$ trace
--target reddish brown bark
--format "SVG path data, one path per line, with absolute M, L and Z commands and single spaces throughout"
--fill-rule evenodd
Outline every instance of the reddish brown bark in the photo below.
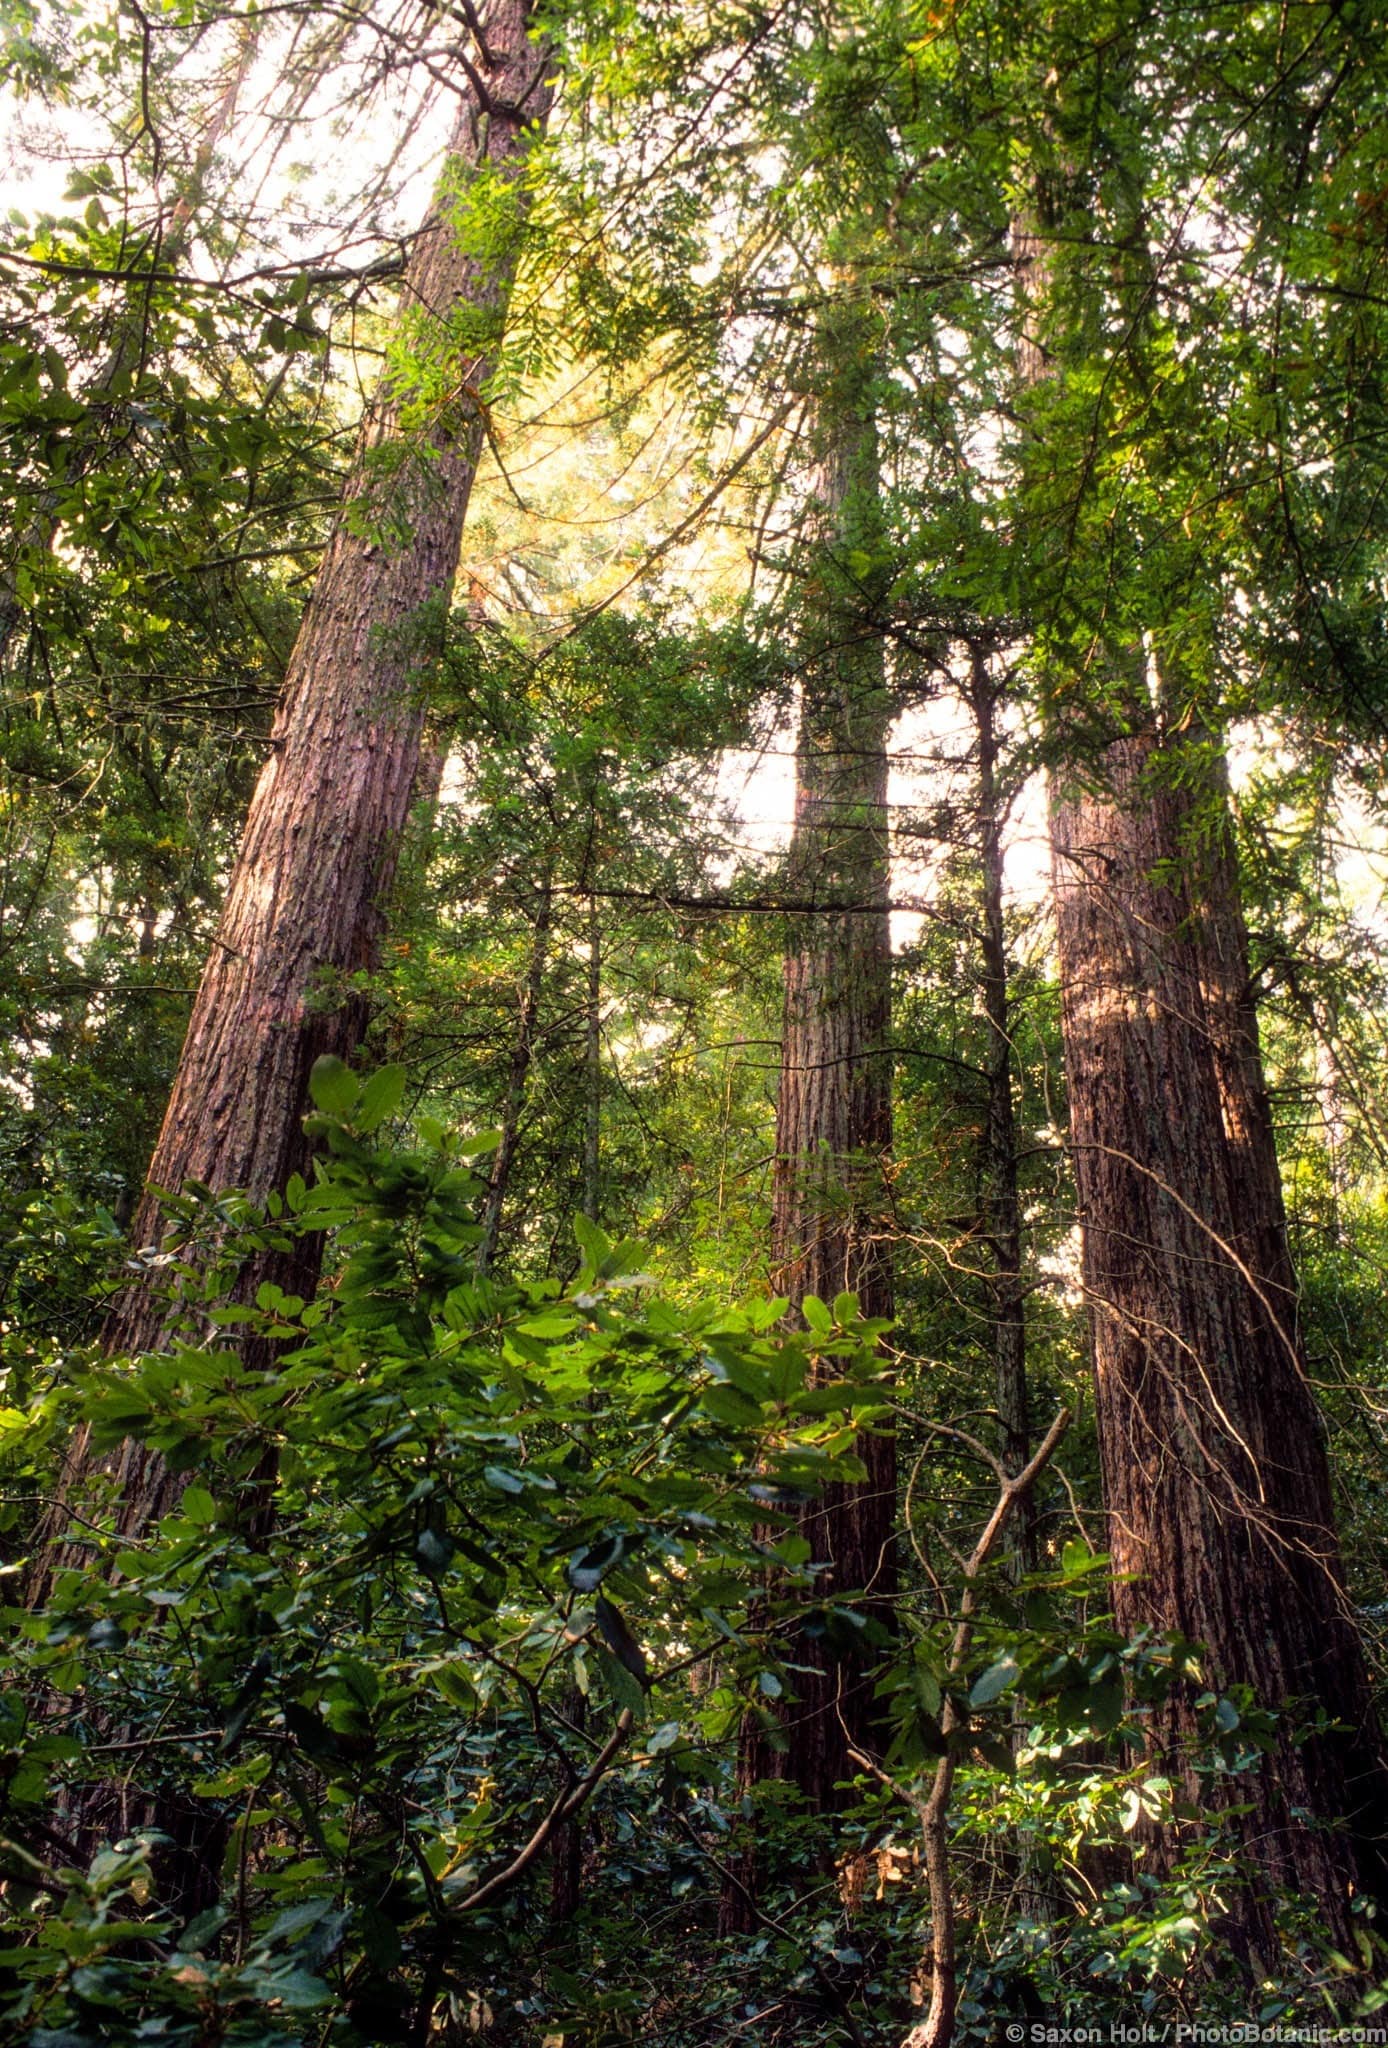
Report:
M 1215 1690 L 1247 1684 L 1257 1702 L 1281 1713 L 1272 1754 L 1235 1778 L 1196 1779 L 1189 1755 L 1201 1732 L 1193 1685 L 1178 1688 L 1151 1720 L 1151 1746 L 1199 1817 L 1221 1807 L 1261 1884 L 1227 1892 L 1224 1936 L 1251 1969 L 1274 1961 L 1277 1937 L 1267 1883 L 1316 1902 L 1335 1940 L 1351 1949 L 1355 1892 L 1388 1896 L 1388 1773 L 1358 1630 L 1345 1591 L 1323 1427 L 1297 1338 L 1295 1291 L 1275 1142 L 1259 1047 L 1223 761 L 1200 729 L 1162 731 L 1140 650 L 1132 650 L 1104 745 L 1060 727 L 1052 735 L 1070 763 L 1053 780 L 1051 830 L 1065 1055 L 1116 1619 L 1125 1634 L 1175 1632 L 1207 1646 L 1206 1679 Z M 1023 391 L 1055 374 L 1046 309 L 1052 256 L 1035 220 L 1015 223 L 1012 240 L 1025 301 L 1017 367 Z M 1183 1826 L 1148 1831 L 1148 1868 L 1172 1868 L 1187 1830 Z
M 792 864 L 800 877 L 793 893 L 818 896 L 826 908 L 796 921 L 795 942 L 787 953 L 773 1219 L 775 1283 L 795 1307 L 810 1293 L 829 1303 L 844 1289 L 856 1293 L 863 1315 L 890 1318 L 893 1302 L 887 1177 L 892 1139 L 891 982 L 887 854 L 887 742 L 890 714 L 878 647 L 811 679 L 803 701 Z M 852 1773 L 847 1747 L 871 1745 L 872 1700 L 859 1663 L 805 1637 L 794 1648 L 796 1700 L 784 1717 L 788 1749 L 767 1755 L 768 1774 L 787 1777 L 821 1808 L 836 1804 L 835 1784 Z M 891 1435 L 863 1435 L 857 1448 L 868 1474 L 862 1485 L 834 1487 L 800 1518 L 824 1594 L 868 1593 L 878 1611 L 894 1590 L 895 1446 Z M 875 908 L 835 909 L 834 899 Z
M 1242 1191 L 1234 1243 L 1265 1289 L 1268 1309 L 1295 1347 L 1299 1340 L 1297 1282 L 1290 1251 L 1275 1131 L 1262 1057 L 1230 804 L 1227 765 L 1222 744 L 1200 726 L 1188 721 L 1179 752 L 1186 801 L 1181 806 L 1182 859 L 1191 877 L 1188 887 L 1206 1021 L 1232 1171 Z
M 999 771 L 1000 744 L 998 722 L 1001 694 L 982 655 L 974 654 L 969 696 L 978 749 L 978 825 L 983 917 L 981 936 L 984 1010 L 988 1028 L 985 1127 L 981 1156 L 984 1225 L 992 1264 L 994 1382 L 1002 1464 L 1009 1478 L 1020 1472 L 1030 1459 L 1030 1428 L 1026 1360 L 1025 1297 L 1021 1200 L 1019 1191 L 1013 1055 L 1005 917 L 1003 832 L 1006 804 Z M 1034 1512 L 1029 1495 L 1018 1500 L 1009 1524 L 1009 1546 L 1018 1567 L 1026 1570 L 1034 1560 Z
M 1152 1743 L 1200 1813 L 1244 1806 L 1233 1833 L 1265 1878 L 1317 1903 L 1341 1945 L 1350 1939 L 1350 1899 L 1361 1888 L 1383 1891 L 1388 1785 L 1359 1636 L 1345 1595 L 1322 1424 L 1299 1349 L 1280 1183 L 1248 982 L 1237 876 L 1227 832 L 1197 838 L 1190 789 L 1150 720 L 1107 745 L 1094 787 L 1058 780 L 1052 825 L 1066 1063 L 1095 1370 L 1096 1412 L 1120 1629 L 1174 1631 L 1208 1646 L 1207 1681 L 1216 1690 L 1247 1683 L 1259 1703 L 1285 1712 L 1272 1753 L 1257 1770 L 1197 1784 L 1186 1758 L 1199 1726 L 1190 1686 L 1153 1717 Z M 1229 1896 L 1228 1938 L 1252 1960 L 1274 1947 L 1270 1909 L 1252 1890 Z M 1182 1830 L 1154 1834 L 1147 1852 L 1157 1868 L 1174 1861 Z M 1296 1739 L 1297 1725 L 1321 1710 L 1342 1726 Z
M 807 596 L 815 611 L 806 634 L 788 897 L 819 908 L 795 919 L 784 964 L 783 1035 L 777 1112 L 772 1244 L 775 1283 L 795 1312 L 808 1294 L 830 1303 L 845 1289 L 855 1293 L 865 1316 L 891 1316 L 893 1304 L 888 1177 L 892 1137 L 891 974 L 887 781 L 891 708 L 881 640 L 863 614 L 862 591 L 841 565 L 851 551 L 872 545 L 877 519 L 876 434 L 862 389 L 827 400 L 810 526 L 817 557 Z M 812 1626 L 795 1630 L 788 1646 L 794 1694 L 779 1714 L 784 1748 L 750 1715 L 744 1726 L 738 1770 L 743 1791 L 772 1779 L 790 1782 L 820 1811 L 841 1804 L 840 1783 L 855 1774 L 848 1749 L 872 1745 L 871 1651 L 856 1656 L 847 1642 Z M 895 1587 L 895 1443 L 889 1435 L 863 1435 L 857 1448 L 868 1475 L 861 1484 L 833 1486 L 798 1518 L 823 1596 L 864 1595 L 869 1611 L 888 1616 Z M 723 1898 L 723 1925 L 731 1932 L 756 1925 L 754 1859 L 747 1855 Z
M 211 955 L 205 967 L 149 1177 L 152 1189 L 177 1189 L 190 1180 L 265 1196 L 308 1161 L 302 1123 L 309 1070 L 320 1054 L 348 1054 L 362 1037 L 363 1005 L 342 983 L 374 960 L 398 842 L 411 804 L 420 757 L 427 677 L 440 640 L 483 430 L 483 392 L 495 359 L 515 259 L 470 255 L 457 227 L 478 169 L 516 179 L 553 98 L 548 51 L 528 38 L 530 0 L 499 0 L 486 14 L 486 54 L 463 100 L 438 198 L 411 248 L 399 319 L 400 366 L 386 375 L 366 421 L 350 481 L 299 635 Z M 171 1505 L 180 1483 L 157 1455 L 128 1443 L 111 1462 L 124 1530 L 139 1528 Z M 157 1290 L 135 1286 L 117 1302 L 102 1333 L 112 1355 L 158 1345 L 167 1314 Z M 268 1277 L 305 1294 L 316 1281 L 317 1250 L 311 1239 L 289 1260 L 268 1254 L 245 1279 L 248 1287 Z M 155 1241 L 160 1229 L 158 1194 L 147 1192 L 134 1221 L 136 1243 Z M 79 1437 L 69 1463 L 67 1491 L 87 1466 L 87 1444 Z

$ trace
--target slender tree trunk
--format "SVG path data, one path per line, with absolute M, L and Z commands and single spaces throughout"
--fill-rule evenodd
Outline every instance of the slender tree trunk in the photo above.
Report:
M 998 690 L 981 655 L 975 654 L 971 667 L 970 700 L 978 740 L 979 848 L 983 903 L 982 941 L 984 1010 L 988 1028 L 987 1102 L 983 1155 L 984 1213 L 992 1266 L 994 1375 L 1001 1461 L 1008 1477 L 1015 1477 L 1029 1462 L 1031 1443 L 1027 1379 L 1021 1208 L 1018 1184 L 1014 1078 L 1004 903 L 1003 828 L 1005 808 L 999 785 Z M 1019 1570 L 1034 1565 L 1034 1509 L 1029 1495 L 1017 1501 L 1009 1527 L 1009 1548 Z
M 576 1914 L 582 1897 L 584 1818 L 580 1812 L 555 1827 L 550 1844 L 550 1919 L 556 1926 L 563 1926 Z M 587 1721 L 587 1701 L 576 1685 L 569 1684 L 562 1695 L 564 1718 L 573 1729 L 583 1732 Z
M 348 488 L 289 667 L 284 692 L 149 1173 L 151 1191 L 195 1181 L 263 1196 L 308 1163 L 302 1121 L 309 1068 L 322 1053 L 349 1054 L 362 1037 L 365 1010 L 349 979 L 374 961 L 396 849 L 414 792 L 425 714 L 425 684 L 441 640 L 483 428 L 481 395 L 496 355 L 516 254 L 470 255 L 456 227 L 470 177 L 482 168 L 518 181 L 531 136 L 543 127 L 552 97 L 547 50 L 528 39 L 529 0 L 495 0 L 478 54 L 485 88 L 472 87 L 462 107 L 437 201 L 411 249 L 398 328 L 402 351 L 423 363 L 388 375 L 369 414 Z M 181 1483 L 152 1451 L 127 1443 L 110 1463 L 123 1531 L 136 1531 L 174 1502 Z M 110 1354 L 152 1348 L 162 1340 L 167 1308 L 155 1289 L 134 1286 L 114 1306 L 102 1336 Z M 318 1249 L 309 1239 L 291 1256 L 268 1254 L 244 1280 L 249 1288 L 268 1277 L 304 1295 L 316 1284 Z M 135 1214 L 136 1242 L 159 1236 L 158 1194 L 149 1191 Z M 65 1494 L 88 1466 L 87 1443 L 78 1436 L 69 1463 Z
M 1150 720 L 1106 747 L 1100 789 L 1057 781 L 1052 826 L 1065 1048 L 1117 1623 L 1127 1633 L 1173 1631 L 1208 1646 L 1204 1683 L 1218 1691 L 1247 1684 L 1259 1704 L 1287 1712 L 1265 1763 L 1232 1779 L 1195 1780 L 1186 1756 L 1200 1729 L 1195 1686 L 1183 1686 L 1152 1716 L 1152 1745 L 1200 1814 L 1219 1804 L 1234 1811 L 1233 1833 L 1266 1881 L 1316 1900 L 1335 1939 L 1348 1945 L 1352 1893 L 1384 1890 L 1388 1784 L 1356 1622 L 1346 1600 L 1323 1429 L 1297 1342 L 1281 1192 L 1251 1007 L 1232 849 L 1218 846 L 1202 867 L 1191 860 L 1190 801 Z M 1228 1895 L 1228 1939 L 1254 1966 L 1275 1953 L 1271 1907 L 1253 1888 Z M 1155 1867 L 1171 1866 L 1183 1831 L 1171 1828 L 1150 1843 Z M 1297 1738 L 1297 1726 L 1323 1712 L 1337 1724 Z
M 977 738 L 979 855 L 983 911 L 981 940 L 984 1010 L 988 1032 L 985 1122 L 982 1151 L 983 1215 L 991 1263 L 993 1365 L 1000 1461 L 1009 1482 L 1027 1470 L 1032 1457 L 1025 1312 L 1024 1245 L 1019 1185 L 1009 961 L 1006 941 L 1003 831 L 1007 807 L 999 773 L 1001 745 L 997 722 L 1003 694 L 989 671 L 985 654 L 971 649 L 969 697 Z M 1017 1902 L 1020 1913 L 1037 1923 L 1053 1920 L 1059 1901 L 1029 1833 L 1017 1836 Z M 1002 1541 L 1010 1574 L 1015 1581 L 1038 1568 L 1035 1493 L 1023 1486 L 1012 1497 Z M 934 1821 L 942 1840 L 935 1848 L 927 1825 L 928 1865 L 942 1874 L 947 1865 L 948 1786 Z M 937 1964 L 932 2001 L 950 2014 L 939 2040 L 948 2041 L 953 2023 L 953 1986 L 945 1987 Z M 1019 1703 L 1011 1730 L 1014 1751 L 1026 1745 L 1029 1718 Z M 953 1949 L 952 1929 L 941 1920 L 936 1926 L 936 1943 Z M 937 1912 L 941 1886 L 932 1880 L 932 1914 Z
M 887 1177 L 892 1143 L 891 970 L 887 777 L 891 708 L 881 639 L 864 619 L 860 584 L 840 563 L 877 538 L 877 446 L 862 363 L 824 405 L 823 451 L 814 481 L 817 560 L 809 599 L 819 610 L 806 635 L 789 894 L 823 907 L 794 921 L 784 965 L 783 1037 L 777 1110 L 772 1242 L 775 1283 L 795 1312 L 808 1294 L 831 1303 L 842 1290 L 854 1291 L 865 1316 L 890 1316 L 894 1310 Z M 875 1715 L 866 1659 L 817 1629 L 800 1628 L 790 1644 L 795 1698 L 782 1711 L 783 1749 L 751 1715 L 744 1724 L 738 1770 L 743 1790 L 772 1778 L 790 1782 L 820 1811 L 840 1804 L 839 1783 L 855 1774 L 849 1748 L 871 1749 Z M 862 1594 L 878 1616 L 889 1616 L 895 1588 L 895 1443 L 885 1435 L 862 1437 L 858 1449 L 868 1474 L 862 1485 L 833 1487 L 799 1518 L 825 1595 Z M 756 1925 L 754 1858 L 747 1854 L 723 1897 L 723 1925 L 731 1932 Z
M 495 1154 L 483 1216 L 483 1236 L 475 1259 L 478 1279 L 490 1273 L 498 1245 L 503 1211 L 518 1142 L 528 1077 L 534 1054 L 536 1027 L 548 960 L 553 908 L 553 867 L 547 867 L 541 879 L 533 928 L 529 965 L 521 998 L 502 1114 L 501 1141 Z
M 602 999 L 602 934 L 596 898 L 589 899 L 587 922 L 587 990 L 584 1057 L 585 1101 L 582 1213 L 591 1222 L 598 1223 L 601 1200 L 602 1071 L 601 1003 Z

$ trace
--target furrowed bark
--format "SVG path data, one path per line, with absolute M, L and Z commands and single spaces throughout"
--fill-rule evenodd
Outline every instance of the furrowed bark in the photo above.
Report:
M 485 174 L 513 185 L 518 226 L 525 207 L 520 183 L 531 137 L 543 128 L 553 94 L 548 51 L 528 38 L 529 0 L 499 0 L 487 15 L 485 80 L 465 97 L 436 201 L 414 243 L 403 286 L 396 365 L 387 372 L 365 424 L 351 478 L 303 621 L 210 957 L 205 967 L 134 1232 L 137 1245 L 158 1240 L 160 1190 L 193 1181 L 263 1197 L 308 1163 L 302 1124 L 309 1070 L 321 1054 L 349 1055 L 361 1039 L 366 1015 L 349 979 L 374 961 L 398 844 L 415 788 L 425 718 L 425 684 L 439 647 L 484 426 L 484 390 L 496 356 L 516 255 L 470 254 L 462 229 L 470 181 Z M 121 1532 L 136 1532 L 174 1503 L 181 1484 L 158 1456 L 130 1442 L 105 1464 L 118 1494 Z M 168 1308 L 155 1287 L 136 1283 L 115 1303 L 102 1334 L 108 1355 L 156 1348 L 165 1330 Z M 318 1249 L 310 1238 L 291 1256 L 266 1254 L 242 1280 L 249 1291 L 267 1277 L 303 1295 L 316 1284 Z M 80 1483 L 90 1463 L 85 1435 L 76 1439 L 63 1495 Z M 56 1558 L 40 1562 L 40 1593 Z
M 877 523 L 877 447 L 865 366 L 858 360 L 825 405 L 822 455 L 813 481 L 820 573 L 812 595 L 823 607 L 805 649 L 789 895 L 822 905 L 815 915 L 795 919 L 784 964 L 783 1040 L 777 1109 L 772 1241 L 775 1284 L 796 1311 L 810 1293 L 829 1303 L 844 1289 L 854 1292 L 864 1316 L 891 1317 L 893 1296 L 887 1179 L 892 1138 L 891 979 L 887 749 L 892 713 L 881 639 L 849 597 L 841 564 L 851 550 L 871 546 Z M 749 1715 L 741 1739 L 738 1777 L 744 1790 L 773 1778 L 793 1783 L 818 1810 L 831 1811 L 841 1803 L 840 1782 L 854 1774 L 850 1749 L 872 1746 L 873 1700 L 865 1662 L 799 1629 L 790 1646 L 795 1697 L 783 1711 L 784 1749 Z M 889 1616 L 895 1587 L 895 1444 L 891 1436 L 863 1436 L 857 1448 L 868 1475 L 859 1486 L 834 1486 L 799 1518 L 826 1595 L 860 1594 L 879 1616 Z M 723 1925 L 731 1932 L 756 1925 L 754 1859 L 748 1854 L 723 1892 Z
M 1323 1425 L 1300 1351 L 1279 1167 L 1258 1042 L 1223 763 L 1203 732 L 1165 730 L 1140 646 L 1107 654 L 1110 701 L 1099 718 L 1055 715 L 1050 826 L 1066 1071 L 1116 1621 L 1125 1634 L 1174 1632 L 1206 1646 L 1205 1683 L 1217 1692 L 1242 1685 L 1279 1716 L 1271 1752 L 1255 1771 L 1197 1777 L 1191 1751 L 1211 1734 L 1194 1705 L 1201 1685 L 1180 1684 L 1150 1718 L 1152 1756 L 1202 1821 L 1219 1808 L 1256 1881 L 1227 1890 L 1223 1940 L 1253 1975 L 1278 1962 L 1272 1886 L 1314 1900 L 1336 1944 L 1354 1954 L 1352 1900 L 1362 1891 L 1388 1896 L 1388 1777 L 1358 1629 L 1346 1596 Z M 1045 347 L 1051 259 L 1035 223 L 1019 223 L 1013 235 L 1025 313 L 1018 351 L 1019 384 L 1034 388 L 1064 367 Z M 1147 1830 L 1147 1869 L 1173 1870 L 1188 1830 L 1182 1823 Z M 1192 745 L 1206 748 L 1200 773 L 1188 757 Z
M 1013 1085 L 1013 1056 L 1009 1009 L 1009 973 L 1004 912 L 1003 826 L 1005 809 L 999 785 L 998 691 L 982 657 L 975 655 L 971 667 L 970 700 L 978 742 L 978 823 L 983 905 L 982 943 L 984 1008 L 988 1029 L 986 1120 L 983 1151 L 984 1215 L 992 1265 L 994 1374 L 1002 1466 L 1010 1479 L 1021 1472 L 1030 1459 L 1030 1430 L 1026 1359 L 1022 1230 Z M 1009 1524 L 1009 1542 L 1018 1570 L 1034 1567 L 1034 1507 L 1029 1493 L 1018 1500 Z
M 1152 1742 L 1166 1768 L 1200 1808 L 1241 1807 L 1233 1835 L 1270 1882 L 1316 1900 L 1337 1943 L 1351 1945 L 1350 1900 L 1365 1887 L 1383 1895 L 1388 1783 L 1359 1634 L 1345 1593 L 1323 1426 L 1296 1337 L 1292 1278 L 1270 1116 L 1247 1002 L 1241 915 L 1228 853 L 1190 872 L 1187 806 L 1156 733 L 1116 738 L 1105 752 L 1101 790 L 1058 789 L 1052 819 L 1067 1074 L 1095 1367 L 1096 1411 L 1120 1629 L 1174 1631 L 1208 1646 L 1207 1682 L 1219 1691 L 1246 1683 L 1259 1703 L 1283 1712 L 1272 1752 L 1259 1769 L 1230 1780 L 1195 1780 L 1187 1754 L 1200 1732 L 1192 1687 L 1180 1687 L 1152 1717 Z M 1231 1893 L 1226 1938 L 1255 1965 L 1273 1953 L 1274 1929 L 1267 1894 Z M 1148 1851 L 1158 1868 L 1175 1862 L 1180 1830 L 1156 1834 Z M 1339 1725 L 1296 1736 L 1322 1710 Z
M 852 650 L 852 667 L 862 669 L 860 695 L 842 670 L 831 687 L 808 687 L 802 715 L 793 857 L 815 871 L 827 907 L 819 917 L 797 920 L 787 957 L 773 1221 L 775 1284 L 796 1309 L 809 1293 L 829 1303 L 844 1289 L 856 1293 L 863 1315 L 888 1318 L 894 1312 L 887 1173 L 892 1138 L 891 961 L 887 892 L 887 742 L 890 720 L 879 647 Z M 864 1436 L 857 1447 L 869 1475 L 861 1485 L 833 1487 L 800 1521 L 814 1558 L 831 1566 L 820 1582 L 826 1593 L 865 1592 L 880 1606 L 894 1591 L 895 1447 L 891 1436 Z M 858 1672 L 810 1641 L 797 1641 L 794 1660 L 816 1668 L 795 1674 L 797 1703 L 787 1716 L 788 1751 L 772 1764 L 820 1807 L 833 1808 L 836 1781 L 848 1774 L 848 1744 L 867 1745 L 872 1729 L 871 1694 Z M 877 902 L 871 911 L 833 909 L 835 893 L 854 903 Z

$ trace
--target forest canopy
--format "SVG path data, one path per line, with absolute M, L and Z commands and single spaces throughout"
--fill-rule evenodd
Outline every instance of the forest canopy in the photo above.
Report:
M 1388 36 L 1358 0 L 779 0 L 5 0 L 0 192 L 0 2038 L 41 2048 L 484 2043 L 499 2048 L 945 2048 L 974 2041 L 1388 2039 L 1388 1525 L 1388 632 Z

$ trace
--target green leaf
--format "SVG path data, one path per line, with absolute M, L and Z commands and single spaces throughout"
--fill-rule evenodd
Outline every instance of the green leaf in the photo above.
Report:
M 498 1558 L 465 1533 L 459 1530 L 453 1537 L 455 1548 L 481 1567 L 484 1573 L 504 1580 L 507 1568 Z
M 415 1542 L 415 1556 L 424 1569 L 434 1575 L 442 1574 L 448 1567 L 454 1554 L 455 1545 L 447 1533 L 428 1528 L 419 1532 Z
M 730 1385 L 716 1383 L 701 1390 L 700 1405 L 712 1419 L 739 1432 L 758 1426 L 762 1420 L 762 1410 L 760 1404 Z
M 999 1735 L 975 1735 L 972 1745 L 975 1751 L 991 1768 L 1010 1774 L 1015 1773 L 1016 1761 L 1010 1744 Z
M 771 1396 L 771 1376 L 762 1366 L 745 1356 L 732 1342 L 710 1339 L 708 1362 L 718 1375 L 759 1406 Z
M 596 1225 L 583 1215 L 575 1215 L 573 1222 L 574 1233 L 584 1257 L 585 1262 L 595 1273 L 599 1271 L 612 1249 L 611 1240 Z
M 840 1380 L 813 1387 L 795 1396 L 790 1405 L 796 1415 L 824 1415 L 850 1408 L 865 1398 L 865 1390 L 852 1382 Z
M 370 1076 L 362 1088 L 353 1120 L 358 1129 L 368 1132 L 373 1131 L 396 1112 L 403 1097 L 407 1075 L 404 1065 L 392 1064 L 379 1069 Z
M 598 1644 L 596 1648 L 597 1663 L 610 1696 L 617 1707 L 630 1710 L 638 1718 L 645 1710 L 645 1690 L 633 1674 L 628 1671 L 619 1659 Z
M 289 1941 L 317 1923 L 334 1909 L 334 1901 L 330 1898 L 321 1897 L 304 1901 L 281 1912 L 270 1926 L 264 1938 L 267 1945 Z
M 516 1328 L 524 1334 L 545 1340 L 561 1339 L 572 1335 L 578 1325 L 573 1314 L 566 1311 L 558 1311 L 526 1318 L 517 1323 Z
M 465 1667 L 454 1659 L 432 1665 L 427 1672 L 431 1682 L 448 1703 L 461 1709 L 470 1710 L 477 1705 L 476 1687 Z
M 992 1704 L 1015 1682 L 1019 1675 L 1019 1667 L 1011 1653 L 1005 1653 L 977 1679 L 969 1694 L 969 1704 L 972 1709 L 982 1708 Z
M 801 1310 L 806 1324 L 814 1335 L 826 1338 L 832 1334 L 834 1325 L 832 1315 L 822 1300 L 812 1293 L 804 1297 L 801 1303 Z
M 610 1650 L 643 1688 L 649 1683 L 646 1658 L 620 1611 L 603 1595 L 599 1594 L 595 1603 L 595 1614 L 598 1626 Z
M 934 1671 L 924 1665 L 917 1659 L 912 1668 L 912 1688 L 918 1707 L 929 1720 L 938 1720 L 941 1710 L 943 1697 L 940 1682 Z
M 1090 1729 L 1097 1734 L 1109 1734 L 1118 1724 L 1122 1717 L 1124 1705 L 1124 1693 L 1121 1677 L 1110 1677 L 1091 1688 L 1088 1696 L 1087 1713 Z
M 482 1156 L 497 1149 L 501 1145 L 503 1134 L 500 1129 L 493 1128 L 482 1131 L 458 1142 L 455 1149 L 459 1157 L 470 1159 Z
M 596 1589 L 605 1575 L 624 1555 L 627 1540 L 624 1532 L 614 1532 L 594 1544 L 585 1547 L 572 1555 L 566 1567 L 566 1576 L 571 1586 L 579 1592 L 588 1593 Z
M 314 1104 L 327 1115 L 346 1119 L 357 1102 L 359 1093 L 358 1079 L 337 1055 L 322 1055 L 314 1062 L 309 1079 L 309 1091 Z
M 207 1945 L 220 1931 L 230 1917 L 227 1908 L 217 1905 L 199 1914 L 187 1924 L 178 1940 L 178 1949 L 184 1953 L 195 1953 Z
M 226 1754 L 232 1754 L 253 1715 L 257 1701 L 267 1685 L 272 1668 L 272 1661 L 268 1653 L 262 1652 L 254 1661 L 236 1696 L 218 1745 L 219 1751 Z

